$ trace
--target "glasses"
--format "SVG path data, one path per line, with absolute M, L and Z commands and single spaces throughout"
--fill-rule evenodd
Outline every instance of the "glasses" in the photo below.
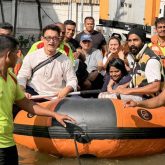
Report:
M 61 38 L 59 37 L 58 37 L 54 36 L 56 37 L 44 36 L 44 39 L 49 42 L 52 40 L 54 42 L 59 40 Z
M 81 41 L 85 44 L 87 43 L 91 43 L 91 41 L 89 40 L 85 40 Z

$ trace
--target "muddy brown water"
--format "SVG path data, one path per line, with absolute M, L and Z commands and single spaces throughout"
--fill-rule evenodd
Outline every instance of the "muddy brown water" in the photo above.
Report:
M 50 155 L 36 151 L 31 150 L 23 146 L 19 145 L 17 145 L 19 156 L 19 165 L 79 165 L 79 164 L 76 158 L 58 158 L 51 155 Z M 81 165 L 164 165 L 165 163 L 165 152 L 164 154 L 160 154 L 149 156 L 135 158 L 131 158 L 113 159 L 107 159 L 89 158 L 82 158 L 80 159 L 81 163 Z

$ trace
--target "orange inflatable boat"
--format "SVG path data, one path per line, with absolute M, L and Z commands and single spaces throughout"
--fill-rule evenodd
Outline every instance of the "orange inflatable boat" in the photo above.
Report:
M 76 157 L 77 153 L 81 156 L 84 155 L 92 155 L 101 158 L 139 156 L 165 152 L 165 107 L 161 107 L 156 109 L 130 108 L 123 108 L 123 102 L 119 100 L 101 99 L 62 99 L 64 100 L 49 101 L 40 104 L 48 108 L 52 111 L 55 111 L 67 114 L 76 119 L 77 123 L 75 124 L 71 123 L 67 123 L 67 127 L 65 128 L 58 124 L 57 120 L 47 117 L 35 116 L 24 111 L 20 111 L 17 115 L 14 122 L 14 137 L 16 142 L 31 149 L 37 150 L 58 156 L 69 157 Z

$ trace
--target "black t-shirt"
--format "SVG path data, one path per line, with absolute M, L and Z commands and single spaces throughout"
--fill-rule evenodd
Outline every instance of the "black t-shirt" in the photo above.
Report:
M 94 30 L 93 33 L 90 34 L 92 39 L 93 47 L 97 49 L 102 49 L 102 46 L 105 45 L 106 45 L 106 41 L 102 33 L 99 32 Z M 88 34 L 83 31 L 81 32 L 80 33 L 76 35 L 75 40 L 79 41 L 77 42 L 80 43 L 80 41 L 81 35 L 86 34 Z
M 68 43 L 71 48 L 73 52 L 76 52 L 76 49 L 80 47 L 79 42 L 76 40 L 72 38 L 72 39 L 69 40 Z

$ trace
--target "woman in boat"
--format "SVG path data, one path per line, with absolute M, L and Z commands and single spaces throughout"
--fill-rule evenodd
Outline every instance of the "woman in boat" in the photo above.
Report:
M 110 61 L 114 58 L 119 58 L 121 59 L 125 62 L 126 68 L 129 72 L 130 70 L 130 65 L 129 63 L 131 62 L 130 56 L 129 58 L 127 57 L 128 51 L 127 43 L 126 42 L 123 46 L 121 43 L 121 41 L 119 37 L 112 36 L 109 40 L 108 45 L 108 53 L 104 56 L 103 60 L 103 64 L 105 71 L 106 69 L 106 68 L 109 62 Z M 129 60 L 130 62 L 128 62 Z
M 117 88 L 118 86 L 123 85 L 127 85 L 128 83 L 131 79 L 131 77 L 126 69 L 124 61 L 119 58 L 113 58 L 108 64 L 106 70 L 106 71 L 109 76 L 109 81 L 107 78 L 106 81 L 104 83 L 102 90 L 102 91 L 106 91 L 108 92 L 104 92 L 99 94 L 99 98 L 104 98 L 108 96 L 109 98 L 110 93 L 113 93 L 113 90 Z

